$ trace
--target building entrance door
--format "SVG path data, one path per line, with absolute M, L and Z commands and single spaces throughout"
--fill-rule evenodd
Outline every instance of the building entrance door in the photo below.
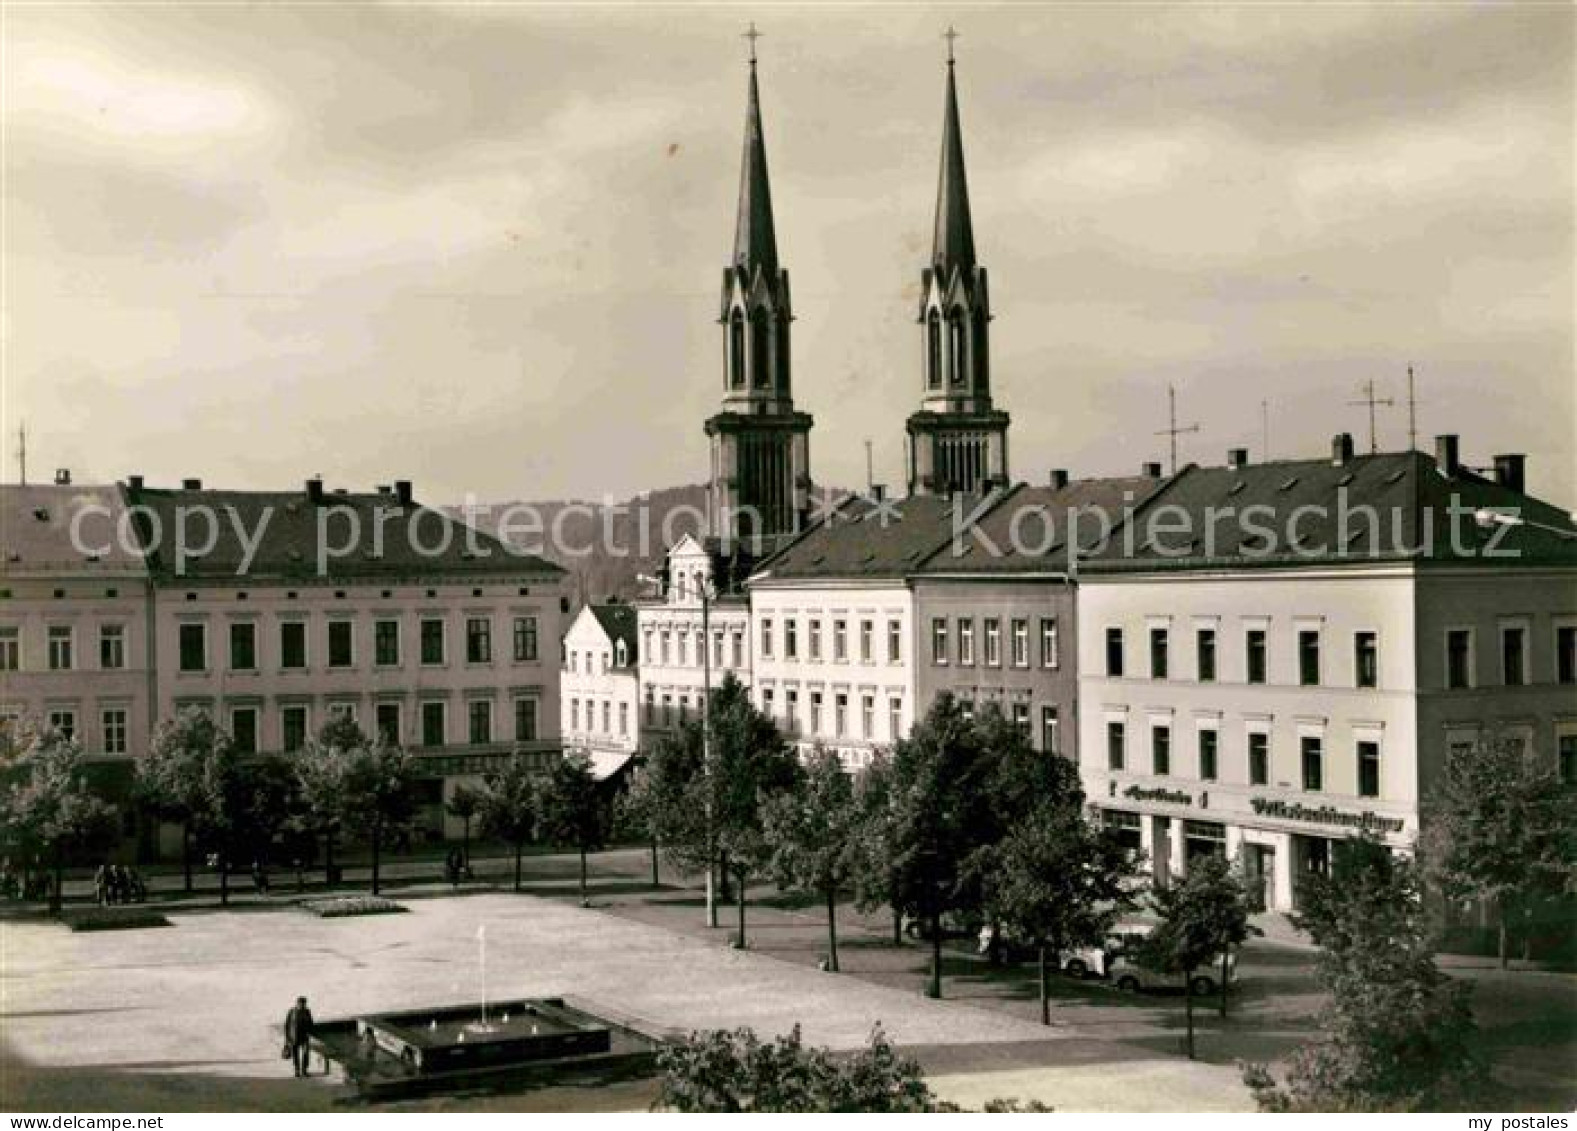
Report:
M 1265 910 L 1276 906 L 1275 879 L 1276 850 L 1272 846 L 1247 844 L 1245 856 L 1246 871 L 1250 897 L 1258 903 L 1257 910 Z

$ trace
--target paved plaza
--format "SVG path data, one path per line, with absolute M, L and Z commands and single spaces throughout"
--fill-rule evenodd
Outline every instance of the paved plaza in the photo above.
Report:
M 490 997 L 572 995 L 650 1028 L 680 1033 L 699 1028 L 750 1026 L 765 1035 L 802 1024 L 807 1042 L 843 1049 L 859 1048 L 879 1021 L 894 1041 L 919 1056 L 942 1095 L 975 1105 L 994 1095 L 1012 1094 L 1069 1109 L 1245 1110 L 1249 1103 L 1233 1069 L 1124 1050 L 1116 1065 L 1097 1055 L 1096 1040 L 1068 1025 L 1052 1027 L 957 1001 L 930 1001 L 916 992 L 731 949 L 627 918 L 528 895 L 480 894 L 408 900 L 408 913 L 323 921 L 289 907 L 175 913 L 171 928 L 74 934 L 55 924 L 4 923 L 5 1106 L 113 1107 L 118 1088 L 176 1107 L 322 1108 L 344 1097 L 341 1086 L 285 1078 L 277 1026 L 294 995 L 307 993 L 319 1018 L 476 999 L 481 995 L 477 929 L 487 926 Z M 466 1107 L 647 1106 L 650 1086 L 620 1085 L 600 1095 L 495 1097 Z

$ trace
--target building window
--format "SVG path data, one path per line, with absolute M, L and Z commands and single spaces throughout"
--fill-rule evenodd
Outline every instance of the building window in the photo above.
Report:
M 975 661 L 974 638 L 974 624 L 972 620 L 960 618 L 957 622 L 958 646 L 958 664 L 963 665 L 973 665 Z
M 1047 668 L 1058 668 L 1060 664 L 1060 645 L 1057 619 L 1053 618 L 1040 618 L 1040 658 L 1041 666 Z
M 1199 775 L 1202 780 L 1213 781 L 1218 778 L 1218 733 L 1214 730 L 1200 730 L 1199 735 Z
M 1248 734 L 1248 748 L 1249 780 L 1251 785 L 1263 786 L 1268 784 L 1269 746 L 1269 734 L 1262 732 L 1253 732 Z
M 1447 687 L 1453 689 L 1468 688 L 1472 686 L 1472 635 L 1470 629 L 1451 629 L 1446 632 L 1446 677 Z
M 785 689 L 785 706 L 784 715 L 786 725 L 790 732 L 796 732 L 799 724 L 798 711 L 798 693 L 794 688 Z
M 888 707 L 889 721 L 889 738 L 895 742 L 902 738 L 902 701 L 900 697 L 894 696 L 889 698 Z
M 1060 733 L 1060 722 L 1058 708 L 1054 706 L 1043 706 L 1041 714 L 1041 727 L 1042 751 L 1048 754 L 1061 754 Z
M 1299 677 L 1301 686 L 1317 686 L 1320 682 L 1320 634 L 1318 630 L 1300 630 L 1298 635 Z
M 55 671 L 71 670 L 74 666 L 73 630 L 70 626 L 52 625 L 48 629 L 48 653 L 49 669 Z
M 662 696 L 662 722 L 664 726 L 668 726 L 672 725 L 673 719 L 673 697 L 671 692 L 664 692 Z
M 657 719 L 655 690 L 649 686 L 645 689 L 644 706 L 644 720 L 647 725 L 655 725 Z
M 257 719 L 257 709 L 249 707 L 233 709 L 230 714 L 230 732 L 235 751 L 243 755 L 256 753 L 258 748 Z
M 949 662 L 948 653 L 948 631 L 946 618 L 933 618 L 932 627 L 932 644 L 933 664 L 946 666 Z
M 281 668 L 288 670 L 298 670 L 305 669 L 307 665 L 307 636 L 305 622 L 291 621 L 280 623 L 280 636 Z
M 127 742 L 127 711 L 122 708 L 109 708 L 101 711 L 101 726 L 103 742 L 103 752 L 107 754 L 126 754 L 128 749 Z
M 237 622 L 229 624 L 229 635 L 230 669 L 234 671 L 255 671 L 257 667 L 256 632 L 255 624 L 248 622 Z
M 601 732 L 606 735 L 611 735 L 612 731 L 611 722 L 611 705 L 610 701 L 604 700 L 601 705 Z
M 875 703 L 873 695 L 866 694 L 861 696 L 861 737 L 868 740 L 872 738 L 874 733 L 874 713 Z
M 926 316 L 927 369 L 928 383 L 932 389 L 940 388 L 942 384 L 941 328 L 939 312 L 933 307 Z
M 742 631 L 730 632 L 730 643 L 732 667 L 737 670 L 742 670 L 744 666 L 743 644 L 746 634 Z
M 873 646 L 874 626 L 872 620 L 862 619 L 859 623 L 860 662 L 870 664 L 873 660 Z
M 1170 774 L 1170 751 L 1171 729 L 1169 725 L 1157 725 L 1152 727 L 1152 772 L 1158 776 L 1165 776 Z
M 670 630 L 665 628 L 660 633 L 660 660 L 663 665 L 668 665 L 670 662 L 670 654 L 671 634 Z
M 197 622 L 179 625 L 178 637 L 180 670 L 184 672 L 201 672 L 206 670 L 206 626 Z
M 833 622 L 833 657 L 836 662 L 843 662 L 847 660 L 847 629 L 846 620 L 836 618 Z
M 122 625 L 101 625 L 100 630 L 100 667 L 104 670 L 120 670 L 125 668 L 125 631 Z
M 401 737 L 400 716 L 400 706 L 396 703 L 377 703 L 375 707 L 375 725 L 378 739 L 386 745 L 395 746 L 399 745 Z
M 807 635 L 808 651 L 808 659 L 812 662 L 821 662 L 821 622 L 819 618 L 810 618 L 808 625 Z
M 423 619 L 420 626 L 421 646 L 421 663 L 428 666 L 443 665 L 445 661 L 445 622 L 440 619 Z
M 1197 677 L 1200 682 L 1212 682 L 1216 680 L 1216 629 L 1205 628 L 1197 630 L 1196 637 Z
M 468 703 L 468 739 L 471 745 L 489 744 L 492 740 L 492 702 L 487 700 L 473 700 Z
M 1577 626 L 1563 626 L 1557 626 L 1555 639 L 1556 653 L 1556 670 L 1558 683 L 1565 685 L 1577 684 Z
M 580 701 L 577 696 L 570 699 L 570 729 L 572 733 L 580 731 Z
M 894 664 L 901 662 L 902 655 L 901 636 L 901 621 L 893 619 L 887 621 L 887 661 Z
M 536 662 L 539 657 L 538 619 L 535 615 L 515 616 L 513 623 L 513 658 L 516 663 Z
M 381 667 L 391 667 L 398 666 L 400 662 L 399 651 L 399 622 L 395 620 L 383 619 L 376 621 L 374 626 L 375 664 Z
M 1378 678 L 1378 655 L 1377 634 L 1372 631 L 1362 631 L 1355 634 L 1354 642 L 1355 666 L 1355 683 L 1358 688 L 1377 688 Z
M 61 737 L 67 741 L 71 741 L 75 739 L 77 728 L 77 716 L 75 710 L 67 709 L 55 709 L 48 712 L 48 721 L 50 728 L 59 733 Z
M 328 626 L 328 663 L 330 668 L 341 668 L 352 667 L 354 660 L 353 637 L 353 624 L 349 620 L 332 621 Z
M 1559 735 L 1557 740 L 1558 768 L 1561 781 L 1567 784 L 1577 783 L 1577 734 L 1568 733 Z
M 307 707 L 298 705 L 291 705 L 280 708 L 282 747 L 285 753 L 294 753 L 304 748 L 307 736 Z
M 797 620 L 793 618 L 785 618 L 784 625 L 784 653 L 787 660 L 797 660 L 798 656 L 797 635 Z
M 984 649 L 984 661 L 987 666 L 997 667 L 1001 665 L 1000 642 L 1000 622 L 998 618 L 986 618 L 983 623 Z
M 426 747 L 443 747 L 446 743 L 446 703 L 435 701 L 423 703 L 421 707 L 421 720 L 422 744 Z
M 761 709 L 763 714 L 770 719 L 775 718 L 774 714 L 775 706 L 775 694 L 773 688 L 762 688 L 760 694 Z
M 1169 661 L 1169 631 L 1165 628 L 1152 628 L 1149 633 L 1151 678 L 1161 680 L 1168 679 Z
M 467 662 L 473 664 L 486 664 L 492 662 L 491 639 L 491 623 L 489 618 L 483 617 L 467 618 L 466 637 L 466 646 Z
M 1300 741 L 1303 789 L 1309 791 L 1320 791 L 1323 787 L 1323 742 L 1319 737 L 1305 736 Z
M 722 669 L 724 665 L 724 633 L 720 630 L 713 632 L 712 645 L 712 666 L 717 669 Z
M 619 722 L 619 733 L 622 738 L 628 736 L 629 730 L 629 703 L 622 700 L 619 704 L 618 718 Z
M 1119 628 L 1108 628 L 1105 634 L 1106 674 L 1110 677 L 1122 677 L 1124 670 L 1124 653 L 1123 630 Z
M 1503 625 L 1500 630 L 1502 679 L 1503 684 L 1507 686 L 1521 686 L 1528 682 L 1526 655 L 1527 631 L 1522 625 Z
M 1357 742 L 1358 786 L 1359 797 L 1376 798 L 1380 793 L 1380 746 L 1378 742 L 1365 740 Z
M 773 623 L 771 618 L 763 618 L 760 624 L 760 651 L 763 659 L 773 659 Z
M 15 626 L 2 626 L 0 630 L 0 671 L 15 671 L 20 670 L 20 630 Z
M 1126 759 L 1126 745 L 1125 724 L 1118 721 L 1109 721 L 1106 728 L 1107 732 L 1107 743 L 1108 765 L 1109 770 L 1116 771 L 1124 770 Z
M 1012 664 L 1016 667 L 1027 667 L 1029 663 L 1029 648 L 1028 625 L 1027 619 L 1014 618 L 1011 623 L 1011 630 Z
M 810 717 L 809 721 L 811 734 L 818 735 L 822 732 L 822 692 L 813 690 L 810 694 L 809 705 Z
M 1012 717 L 1013 725 L 1026 740 L 1032 740 L 1032 728 L 1030 704 L 1022 702 L 1014 702 L 1012 706 Z
M 1265 684 L 1267 676 L 1267 632 L 1262 629 L 1249 629 L 1245 633 L 1246 682 L 1253 684 Z
M 836 737 L 844 737 L 847 732 L 847 717 L 848 697 L 846 693 L 836 693 L 834 697 L 834 732 Z

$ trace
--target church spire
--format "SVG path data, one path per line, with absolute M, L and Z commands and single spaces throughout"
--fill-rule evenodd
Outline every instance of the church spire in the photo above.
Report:
M 933 266 L 945 274 L 951 274 L 953 268 L 972 269 L 976 263 L 961 134 L 952 44 L 956 34 L 950 27 L 943 138 L 935 221 Z
M 734 255 L 734 264 L 752 271 L 759 266 L 769 279 L 775 279 L 778 269 L 778 261 L 766 157 L 761 119 L 754 44 L 755 32 L 752 24 L 747 110 Z

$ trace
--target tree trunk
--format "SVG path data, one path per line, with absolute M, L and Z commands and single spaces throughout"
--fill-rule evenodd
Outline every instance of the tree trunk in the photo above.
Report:
M 584 843 L 580 846 L 579 855 L 579 892 L 581 901 L 583 905 L 587 902 L 587 853 Z
M 514 891 L 518 893 L 521 888 L 521 881 L 522 857 L 523 845 L 517 842 L 515 846 L 514 871 Z
M 334 871 L 334 859 L 335 837 L 333 830 L 329 829 L 325 833 L 325 888 L 332 887 L 332 879 Z
M 463 870 L 469 870 L 470 866 L 470 858 L 469 849 L 470 839 L 471 817 L 467 816 L 463 820 L 462 863 Z
M 659 848 L 657 839 L 653 837 L 650 844 L 651 884 L 653 888 L 660 887 L 659 856 Z
M 741 950 L 747 947 L 746 927 L 746 874 L 744 868 L 738 868 L 737 873 L 738 890 L 737 897 L 738 921 L 738 946 Z
M 1050 1026 L 1049 993 L 1049 973 L 1048 950 L 1047 944 L 1043 940 L 1038 947 L 1039 1000 L 1042 1026 Z
M 228 878 L 229 870 L 227 857 L 221 851 L 217 856 L 220 884 L 220 890 L 221 906 L 228 906 L 229 891 Z
M 53 859 L 53 872 L 49 897 L 49 909 L 52 916 L 57 918 L 61 917 L 63 910 L 63 852 L 60 844 L 57 840 L 54 846 Z
M 1498 954 L 1499 964 L 1502 969 L 1506 969 L 1509 965 L 1508 942 L 1509 935 L 1504 907 L 1498 909 Z
M 940 999 L 942 995 L 942 943 L 941 916 L 939 911 L 933 911 L 931 918 L 932 949 L 930 979 L 927 995 L 935 999 Z
M 193 877 L 190 846 L 191 836 L 190 822 L 186 821 L 182 825 L 182 855 L 184 886 L 185 894 L 191 894 L 193 890 Z
M 1229 948 L 1224 948 L 1221 963 L 1221 974 L 1219 1012 L 1220 1017 L 1224 1018 L 1227 1016 L 1228 1002 L 1229 954 Z
M 1193 971 L 1187 969 L 1184 973 L 1185 979 L 1186 1052 L 1189 1059 L 1195 1059 L 1194 1013 L 1193 1008 Z
M 371 893 L 378 896 L 380 890 L 380 872 L 382 837 L 381 820 L 374 824 L 372 840 Z
M 836 925 L 836 886 L 829 886 L 826 893 L 826 897 L 829 947 L 828 970 L 832 972 L 839 972 L 839 964 Z
M 891 908 L 892 912 L 893 946 L 898 947 L 903 945 L 903 917 L 900 908 L 895 904 Z

